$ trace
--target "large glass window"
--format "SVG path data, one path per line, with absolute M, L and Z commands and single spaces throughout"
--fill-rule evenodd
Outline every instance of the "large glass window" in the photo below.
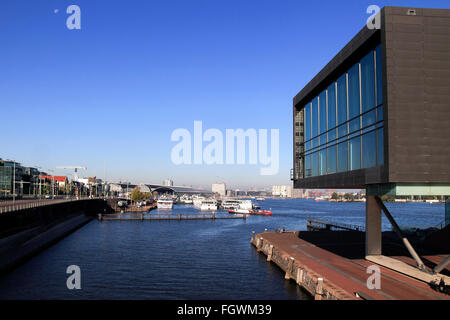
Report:
M 356 64 L 350 68 L 348 72 L 348 101 L 349 119 L 354 117 L 361 113 L 360 111 L 360 107 L 359 72 L 359 64 Z
M 314 153 L 305 156 L 305 177 L 322 175 L 373 167 L 384 163 L 383 119 L 382 92 L 382 77 L 381 50 L 379 45 L 328 85 L 329 86 L 305 106 L 305 141 L 306 152 L 313 149 Z
M 371 167 L 376 166 L 377 159 L 376 152 L 376 131 L 372 131 L 368 133 L 367 133 L 362 136 L 362 168 L 367 168 Z
M 328 150 L 324 149 L 319 152 L 319 174 L 322 175 L 326 174 L 327 166 L 327 151 Z
M 338 172 L 343 172 L 348 171 L 348 143 L 346 140 L 345 142 L 339 143 L 337 146 L 337 160 Z
M 326 91 L 323 91 L 319 96 L 319 134 L 321 134 L 327 131 L 327 119 L 326 100 Z M 320 142 L 323 143 L 323 141 Z
M 344 123 L 348 120 L 347 115 L 347 89 L 346 78 L 346 74 L 343 74 L 337 81 L 337 104 L 338 120 L 338 124 L 340 124 Z
M 305 177 L 310 177 L 312 176 L 311 165 L 311 155 L 307 155 L 306 157 L 305 155 Z
M 312 157 L 312 165 L 311 163 L 312 171 L 312 176 L 318 176 L 319 174 L 319 156 L 318 158 L 319 153 L 318 152 L 314 152 L 316 153 L 313 153 L 311 159 Z
M 331 129 L 336 127 L 336 95 L 335 84 L 334 82 L 328 87 L 327 92 L 327 101 L 328 101 L 327 105 L 328 125 L 328 129 Z M 332 141 L 332 140 L 336 139 L 336 130 L 330 130 L 328 133 L 328 141 Z
M 305 107 L 305 141 L 307 141 L 311 139 L 311 105 L 309 102 Z
M 352 138 L 349 142 L 349 170 L 355 170 L 360 169 L 361 165 L 360 163 L 361 157 L 361 146 L 360 137 Z
M 376 60 L 376 70 L 377 98 L 377 105 L 379 105 L 383 103 L 383 90 L 382 69 L 382 62 L 381 45 L 378 45 L 375 50 Z
M 328 148 L 327 170 L 328 175 L 329 174 L 337 172 L 336 171 L 336 164 L 337 160 L 336 155 L 336 150 L 337 146 L 335 145 L 333 146 Z
M 364 57 L 361 61 L 361 80 L 362 112 L 372 109 L 375 105 L 375 71 L 374 54 L 372 50 L 371 52 Z

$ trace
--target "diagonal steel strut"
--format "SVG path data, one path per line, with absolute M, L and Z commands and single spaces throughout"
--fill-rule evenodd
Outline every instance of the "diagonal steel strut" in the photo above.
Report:
M 394 227 L 394 230 L 401 239 L 403 243 L 412 257 L 413 257 L 416 262 L 419 269 L 428 273 L 428 271 L 425 266 L 421 259 L 414 249 L 411 245 L 407 238 L 404 236 L 401 230 L 392 216 L 382 201 L 379 197 L 380 196 L 375 196 L 376 201 L 379 206 L 383 211 L 393 227 Z

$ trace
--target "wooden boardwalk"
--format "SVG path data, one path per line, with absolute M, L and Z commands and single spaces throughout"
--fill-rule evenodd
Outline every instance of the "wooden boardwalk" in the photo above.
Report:
M 317 300 L 356 300 L 363 299 L 386 300 L 450 300 L 450 296 L 435 290 L 427 283 L 373 263 L 364 259 L 364 232 L 336 231 L 301 231 L 299 232 L 266 232 L 252 235 L 251 243 L 257 248 L 258 252 L 264 253 L 269 261 L 273 262 L 286 272 L 285 278 L 294 280 Z M 372 274 L 367 272 L 368 267 L 376 265 L 380 271 L 380 289 L 370 289 L 367 284 L 368 279 Z M 443 260 L 448 255 L 440 255 L 422 256 L 432 264 L 436 264 Z M 415 264 L 412 259 L 401 254 L 397 255 L 390 255 L 407 263 Z M 388 241 L 383 241 L 383 246 L 389 245 Z M 449 274 L 450 270 L 446 269 L 443 273 Z M 393 245 L 394 252 L 397 248 Z

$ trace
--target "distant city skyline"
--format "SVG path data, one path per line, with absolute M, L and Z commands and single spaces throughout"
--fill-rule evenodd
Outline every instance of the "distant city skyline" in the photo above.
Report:
M 225 182 L 230 189 L 269 189 L 274 185 L 291 185 L 290 172 L 292 165 L 292 99 L 365 24 L 369 15 L 366 11 L 373 1 L 347 1 L 345 6 L 338 2 L 260 1 L 118 1 L 103 3 L 81 0 L 73 2 L 51 0 L 34 2 L 19 0 L 0 3 L 0 39 L 3 48 L 0 52 L 0 98 L 3 137 L 0 158 L 16 160 L 26 166 L 37 167 L 52 174 L 72 176 L 73 171 L 55 168 L 66 165 L 86 166 L 88 170 L 79 172 L 80 177 L 94 176 L 107 181 L 129 181 L 135 183 L 161 183 L 167 179 L 174 180 L 174 185 L 210 188 L 213 182 Z M 171 141 L 171 133 L 178 128 L 192 129 L 195 120 L 203 121 L 204 129 L 215 128 L 223 132 L 227 129 L 279 129 L 279 170 L 276 175 L 260 175 L 260 165 L 245 164 L 175 165 L 171 160 L 171 150 L 176 143 Z M 376 5 L 449 8 L 449 1 L 377 1 Z M 68 29 L 66 8 L 73 3 L 81 9 L 81 29 Z

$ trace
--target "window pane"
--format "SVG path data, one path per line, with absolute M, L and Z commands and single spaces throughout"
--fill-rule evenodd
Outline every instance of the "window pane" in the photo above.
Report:
M 322 175 L 326 174 L 327 165 L 326 162 L 326 155 L 327 150 L 326 149 L 319 151 L 319 174 Z
M 350 134 L 355 132 L 356 131 L 360 129 L 360 119 L 359 117 L 349 122 L 349 132 Z
M 305 107 L 305 141 L 307 141 L 311 139 L 311 105 L 309 102 Z
M 347 124 L 345 124 L 341 126 L 338 129 L 338 137 L 342 137 L 346 135 L 347 133 Z
M 334 129 L 332 131 L 331 129 L 328 133 L 328 142 L 330 142 L 336 139 L 336 131 L 338 130 Z
M 381 45 L 376 46 L 376 75 L 377 81 L 376 79 L 377 91 L 377 105 L 382 104 L 383 102 L 383 91 L 382 82 L 383 84 L 382 75 L 382 62 Z
M 320 144 L 318 145 L 325 145 L 327 142 L 327 134 L 325 133 L 326 134 L 322 134 L 319 138 Z
M 362 116 L 362 127 L 366 127 L 371 125 L 375 123 L 375 110 L 373 110 L 367 113 Z
M 364 57 L 361 61 L 361 85 L 362 107 L 362 112 L 364 112 L 374 107 L 375 107 L 375 79 L 374 58 L 374 54 L 372 50 L 369 54 Z
M 320 153 L 316 152 L 312 154 L 312 165 L 311 163 L 312 171 L 312 176 L 318 176 L 319 174 L 319 158 L 318 156 L 319 154 Z
M 347 115 L 347 91 L 346 78 L 346 74 L 343 74 L 337 81 L 337 104 L 338 120 L 338 124 L 342 124 L 348 120 Z
M 312 142 L 312 148 L 317 147 L 319 144 L 319 138 L 317 137 L 313 139 Z
M 306 142 L 305 145 L 305 151 L 307 151 L 311 149 L 311 142 Z
M 348 70 L 348 93 L 349 107 L 348 105 L 349 113 L 349 119 L 356 116 L 360 113 L 360 103 L 359 80 L 359 64 L 356 64 Z
M 323 133 L 327 131 L 327 123 L 326 104 L 326 91 L 323 91 L 319 96 L 319 133 Z
M 377 110 L 377 122 L 383 120 L 383 107 L 382 105 L 378 107 Z
M 327 108 L 328 112 L 328 129 L 332 129 L 332 128 L 336 127 L 336 96 L 335 83 L 334 83 L 329 86 L 327 90 L 328 104 Z
M 347 163 L 347 159 L 348 149 L 347 142 L 344 142 L 337 145 L 337 157 L 338 172 L 343 172 L 348 170 Z
M 311 155 L 307 155 L 306 157 L 305 155 L 305 178 L 310 177 L 311 177 L 312 172 L 311 171 Z
M 372 131 L 372 132 L 366 134 L 362 136 L 362 168 L 367 168 L 376 166 L 377 159 L 376 152 L 376 131 Z
M 360 141 L 360 137 L 352 138 L 349 142 L 349 170 L 353 170 L 360 169 L 361 165 L 360 160 L 361 154 Z
M 318 135 L 318 97 L 316 97 L 312 102 L 312 137 L 314 137 Z
M 383 165 L 384 163 L 384 147 L 383 132 L 383 128 L 381 128 L 377 130 L 377 165 Z
M 328 150 L 327 169 L 327 173 L 331 174 L 336 172 L 336 144 L 335 146 L 329 147 Z

